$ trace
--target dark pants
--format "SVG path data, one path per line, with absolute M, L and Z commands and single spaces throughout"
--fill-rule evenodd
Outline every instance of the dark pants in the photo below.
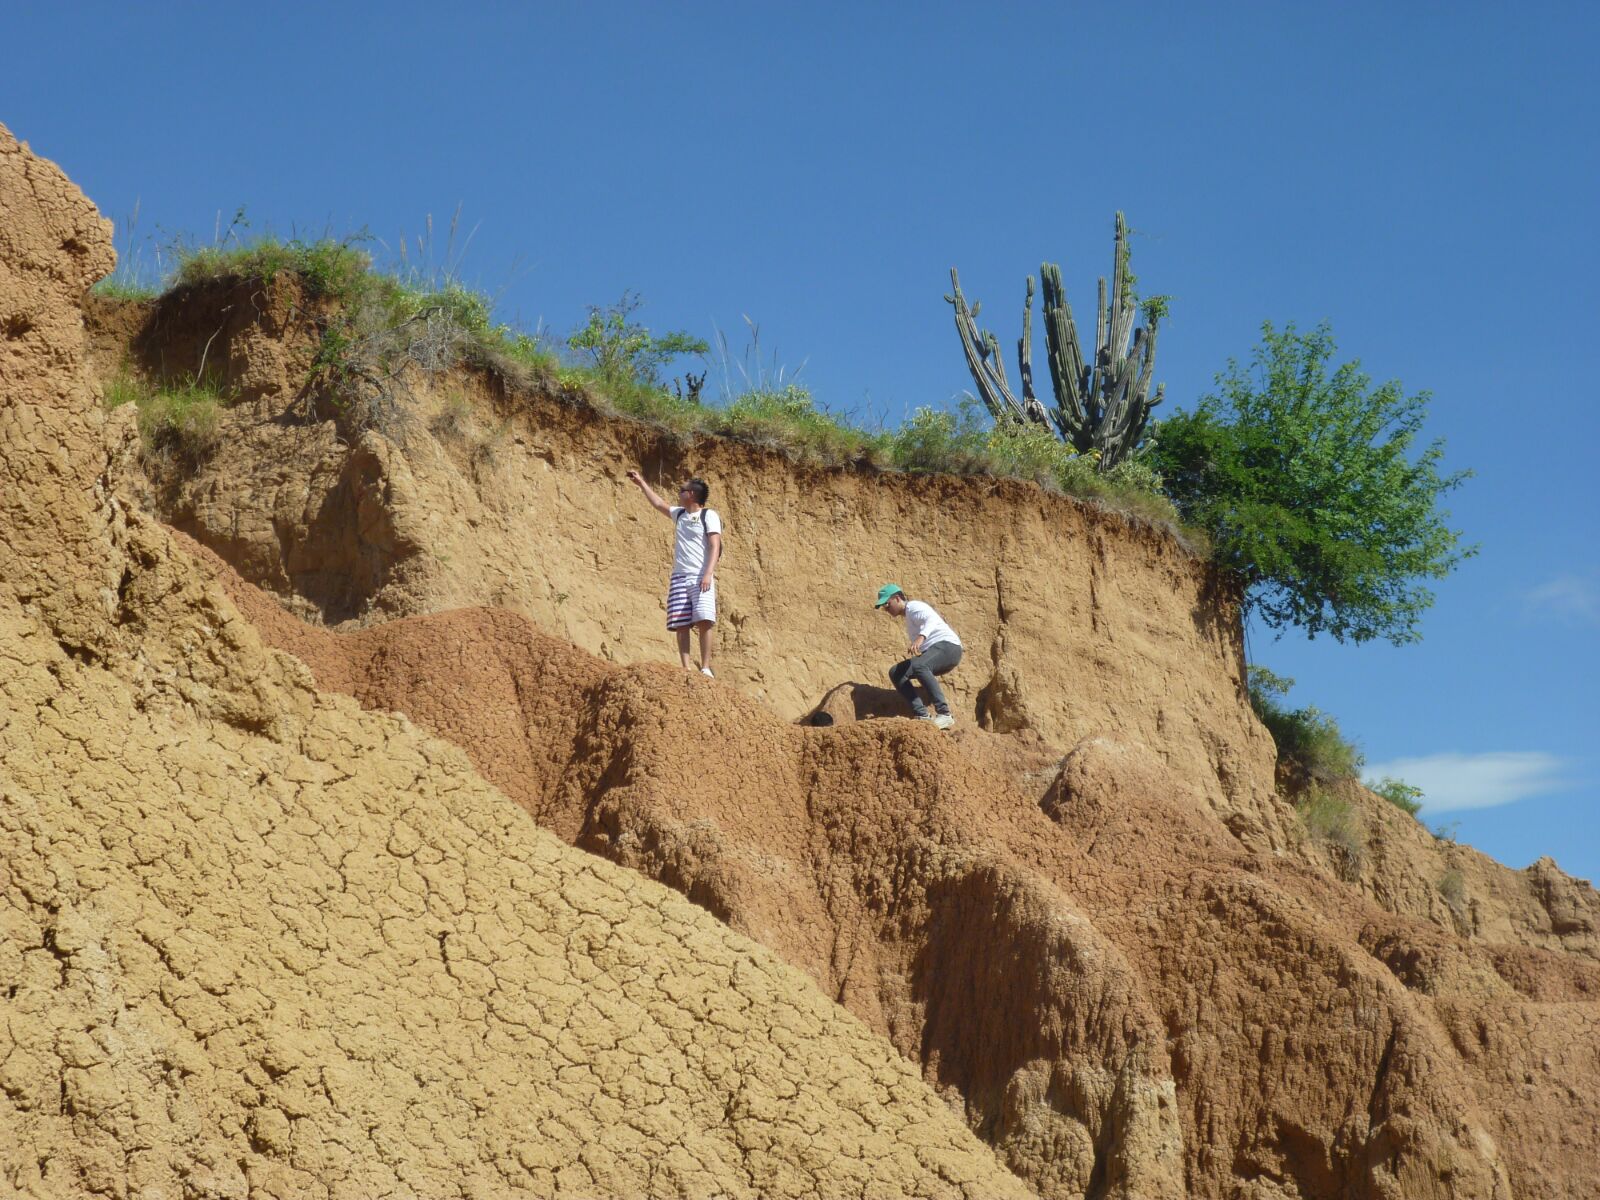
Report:
M 905 697 L 918 717 L 926 716 L 927 711 L 923 697 L 923 692 L 939 714 L 949 713 L 949 705 L 936 677 L 948 673 L 958 665 L 962 656 L 962 647 L 952 642 L 939 642 L 925 648 L 918 656 L 896 663 L 888 672 L 889 678 L 901 695 Z M 917 684 L 921 684 L 921 694 L 918 689 Z

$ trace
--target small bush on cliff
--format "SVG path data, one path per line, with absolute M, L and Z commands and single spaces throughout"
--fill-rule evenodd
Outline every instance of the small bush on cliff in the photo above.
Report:
M 1365 844 L 1357 812 L 1349 802 L 1314 787 L 1296 807 L 1297 815 L 1310 838 L 1327 852 L 1343 879 L 1352 880 L 1358 877 L 1365 862 Z
M 1391 777 L 1384 777 L 1380 782 L 1369 785 L 1369 789 L 1409 815 L 1416 816 L 1422 809 L 1422 789 Z
M 1343 736 L 1335 719 L 1311 705 L 1292 710 L 1283 702 L 1295 681 L 1253 663 L 1248 669 L 1248 693 L 1252 708 L 1273 737 L 1280 762 L 1289 766 L 1293 772 L 1313 781 L 1327 782 L 1355 777 L 1365 759 L 1356 746 Z
M 778 390 L 751 390 L 736 397 L 721 411 L 713 409 L 712 427 L 714 432 L 793 453 L 827 465 L 876 462 L 880 455 L 880 438 L 843 423 L 817 408 L 809 389 L 793 382 Z
M 626 292 L 617 304 L 604 307 L 590 305 L 587 323 L 569 337 L 567 346 L 583 355 L 603 383 L 660 387 L 660 371 L 665 364 L 682 355 L 706 355 L 710 348 L 707 342 L 680 330 L 657 336 L 632 319 L 642 302 L 638 294 Z
M 1441 896 L 1452 909 L 1459 912 L 1466 908 L 1466 893 L 1464 876 L 1461 870 L 1451 867 L 1438 879 L 1437 888 Z
M 1418 620 L 1434 599 L 1424 580 L 1442 578 L 1472 552 L 1447 525 L 1438 501 L 1467 478 L 1468 472 L 1441 474 L 1442 442 L 1435 441 L 1414 457 L 1411 452 L 1426 417 L 1427 393 L 1407 397 L 1394 381 L 1375 387 L 1354 361 L 1329 369 L 1336 345 L 1326 324 L 1303 335 L 1291 324 L 1280 332 L 1268 324 L 1248 369 L 1233 361 L 1217 379 L 1218 392 L 1157 426 L 1151 457 L 1181 515 L 1211 534 L 1216 561 L 1243 583 L 1247 605 L 1272 629 L 1296 624 L 1313 637 L 1320 632 L 1359 642 L 1380 636 L 1398 644 L 1418 639 Z
M 156 387 L 128 373 L 121 373 L 105 386 L 103 401 L 107 408 L 114 409 L 130 403 L 136 405 L 142 445 L 146 454 L 177 458 L 190 463 L 201 462 L 217 447 L 222 410 L 227 400 L 218 389 L 202 382 L 192 380 L 178 386 Z

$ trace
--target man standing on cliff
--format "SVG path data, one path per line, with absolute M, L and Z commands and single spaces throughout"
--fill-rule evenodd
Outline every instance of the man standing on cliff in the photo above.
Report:
M 667 628 L 675 633 L 682 667 L 687 670 L 695 669 L 690 650 L 690 628 L 699 633 L 700 673 L 714 678 L 711 664 L 713 655 L 716 594 L 714 573 L 721 556 L 721 520 L 717 511 L 704 507 L 710 490 L 704 479 L 692 478 L 678 489 L 678 505 L 670 505 L 650 487 L 638 470 L 629 470 L 627 476 L 639 488 L 653 508 L 675 521 L 675 551 L 667 603 Z
M 917 720 L 931 720 L 939 729 L 950 729 L 955 721 L 937 677 L 946 674 L 959 664 L 963 651 L 959 638 L 931 605 L 922 601 L 909 599 L 899 584 L 887 583 L 879 589 L 875 607 L 897 617 L 904 616 L 910 657 L 895 664 L 888 673 L 892 683 L 910 705 Z M 934 705 L 934 714 L 928 712 L 927 701 Z

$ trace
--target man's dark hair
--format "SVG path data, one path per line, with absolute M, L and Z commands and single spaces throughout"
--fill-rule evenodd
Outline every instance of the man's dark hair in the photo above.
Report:
M 704 505 L 707 501 L 709 494 L 709 486 L 703 479 L 696 477 L 690 479 L 685 486 L 691 489 L 697 504 Z

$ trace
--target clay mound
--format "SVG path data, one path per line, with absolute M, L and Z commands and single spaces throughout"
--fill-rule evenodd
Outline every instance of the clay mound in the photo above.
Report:
M 1323 873 L 1247 849 L 1201 798 L 1148 751 L 1116 739 L 1089 739 L 1032 790 L 1042 755 L 977 729 L 946 735 L 908 721 L 878 718 L 821 728 L 791 725 L 724 685 L 658 667 L 613 668 L 501 610 L 462 610 L 334 635 L 296 622 L 212 558 L 217 577 L 274 642 L 306 659 L 323 685 L 348 690 L 371 707 L 399 709 L 465 748 L 481 770 L 560 836 L 667 883 L 792 961 L 960 1099 L 970 1124 L 1043 1196 L 1558 1196 L 1600 1182 L 1585 1143 L 1600 1136 L 1600 1098 L 1584 1073 L 1595 1068 L 1600 971 L 1584 960 L 1523 947 L 1488 948 L 1378 909 Z M 1464 1049 L 1460 1028 L 1493 1028 Z M 1518 1073 L 1532 1083 L 1510 1092 L 1501 1084 Z M 1547 1052 L 1564 1035 L 1574 1049 Z
M 67 179 L 0 130 L 0 734 L 0 1192 L 24 1196 L 938 1195 L 979 1197 L 1026 1194 L 888 1046 L 771 955 L 656 884 L 559 844 L 479 778 L 460 754 L 400 719 L 315 693 L 303 666 L 271 651 L 155 523 L 129 510 L 106 482 L 130 432 L 125 414 L 108 428 L 80 371 L 79 296 L 111 266 L 109 230 Z

